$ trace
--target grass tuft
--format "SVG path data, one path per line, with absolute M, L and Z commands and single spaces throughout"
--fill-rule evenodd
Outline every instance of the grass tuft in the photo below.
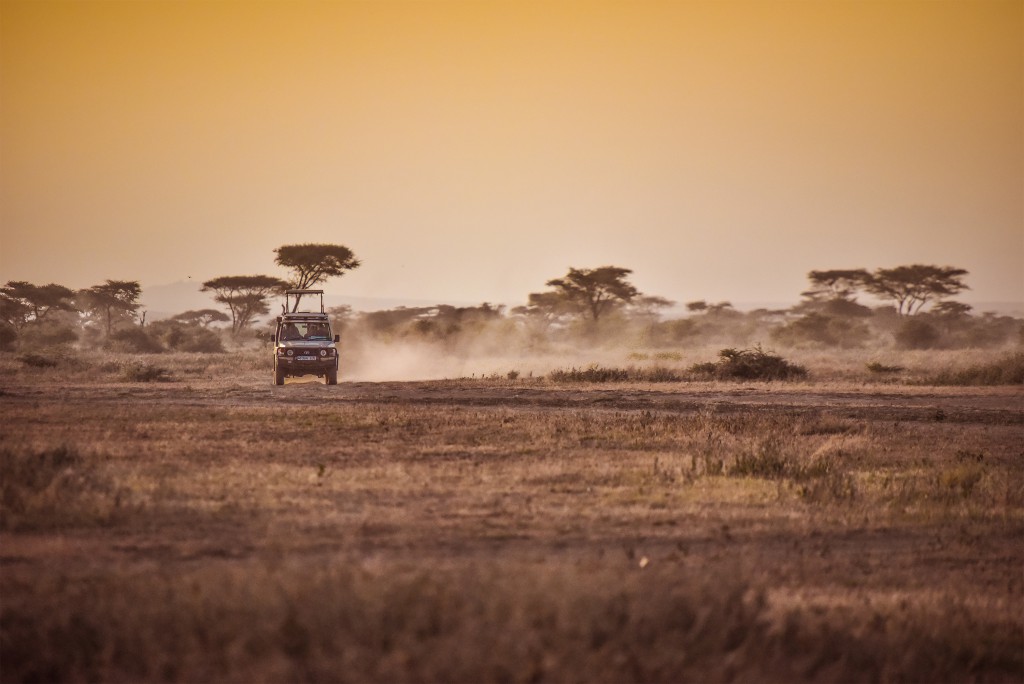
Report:
M 64 445 L 40 451 L 4 449 L 0 456 L 0 530 L 46 529 L 83 526 L 108 522 L 122 504 L 122 493 L 97 471 L 95 459 L 86 457 L 75 448 Z
M 19 356 L 19 361 L 26 366 L 39 369 L 46 368 L 52 368 L 58 366 L 58 361 L 51 356 L 46 356 L 34 353 L 27 353 Z
M 170 371 L 165 368 L 151 364 L 142 362 L 127 362 L 121 366 L 121 374 L 124 379 L 130 382 L 169 382 L 173 380 Z
M 959 370 L 942 372 L 930 377 L 925 384 L 962 386 L 993 385 L 1007 385 L 1024 384 L 1024 352 L 1015 352 L 995 361 L 975 365 Z
M 606 367 L 593 364 L 584 368 L 559 369 L 550 372 L 547 376 L 550 381 L 559 382 L 606 383 L 613 382 L 680 382 L 686 379 L 683 375 L 672 369 L 660 366 L 648 368 L 639 368 L 631 366 L 626 368 Z
M 905 370 L 904 367 L 896 365 L 886 365 L 876 361 L 875 362 L 866 363 L 866 368 L 871 372 L 877 374 L 892 374 L 901 372 Z

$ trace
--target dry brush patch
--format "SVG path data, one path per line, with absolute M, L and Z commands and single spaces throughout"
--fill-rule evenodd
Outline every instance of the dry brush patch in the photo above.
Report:
M 1024 530 L 1024 477 L 1019 470 L 1021 422 L 998 412 L 978 423 L 968 412 L 954 420 L 884 418 L 821 406 L 743 406 L 725 401 L 696 410 L 622 409 L 589 398 L 622 396 L 625 390 L 583 392 L 585 401 L 545 405 L 453 402 L 479 383 L 375 387 L 330 396 L 317 385 L 255 390 L 250 382 L 196 379 L 191 390 L 183 384 L 122 385 L 53 397 L 19 390 L 2 396 L 4 458 L 21 469 L 3 479 L 19 501 L 50 491 L 3 531 L 1 656 L 11 679 L 248 680 L 324 680 L 677 681 L 681 679 L 1016 679 L 1023 668 L 1019 537 Z M 97 517 L 114 495 L 121 500 L 118 514 Z M 67 463 L 45 457 L 55 452 L 73 455 Z M 521 382 L 493 383 L 510 394 Z

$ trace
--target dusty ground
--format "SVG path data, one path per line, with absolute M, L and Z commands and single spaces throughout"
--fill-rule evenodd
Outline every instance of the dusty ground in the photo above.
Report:
M 262 373 L 167 383 L 10 383 L 0 386 L 1 438 L 7 460 L 34 464 L 55 448 L 64 454 L 43 484 L 6 473 L 0 583 L 3 681 L 62 679 L 166 680 L 630 680 L 729 679 L 808 680 L 1024 680 L 1024 476 L 1024 392 L 1019 388 L 948 388 L 865 385 L 706 384 L 557 386 L 541 381 L 461 381 L 270 385 Z

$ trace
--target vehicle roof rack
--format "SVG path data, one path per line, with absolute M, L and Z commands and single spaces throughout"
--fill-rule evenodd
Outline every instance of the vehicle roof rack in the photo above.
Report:
M 324 315 L 323 293 L 323 289 L 287 289 L 285 292 L 285 302 L 283 309 L 283 314 L 294 313 L 300 313 L 297 311 L 291 311 L 292 308 L 297 309 L 299 302 L 303 296 L 319 296 L 320 300 L 320 313 Z M 310 310 L 303 313 L 313 313 Z

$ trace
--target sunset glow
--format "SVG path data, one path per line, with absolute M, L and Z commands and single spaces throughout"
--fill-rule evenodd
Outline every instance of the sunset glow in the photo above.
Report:
M 272 249 L 292 241 L 332 242 L 350 246 L 364 266 L 328 287 L 343 295 L 516 304 L 571 266 L 618 265 L 633 269 L 640 290 L 677 300 L 796 301 L 812 268 L 872 268 L 908 263 L 950 264 L 970 270 L 971 300 L 1024 301 L 1024 7 L 1019 1 L 911 2 L 28 2 L 6 0 L 0 6 L 0 278 L 86 287 L 107 278 L 138 279 L 146 286 L 239 273 L 277 274 Z

